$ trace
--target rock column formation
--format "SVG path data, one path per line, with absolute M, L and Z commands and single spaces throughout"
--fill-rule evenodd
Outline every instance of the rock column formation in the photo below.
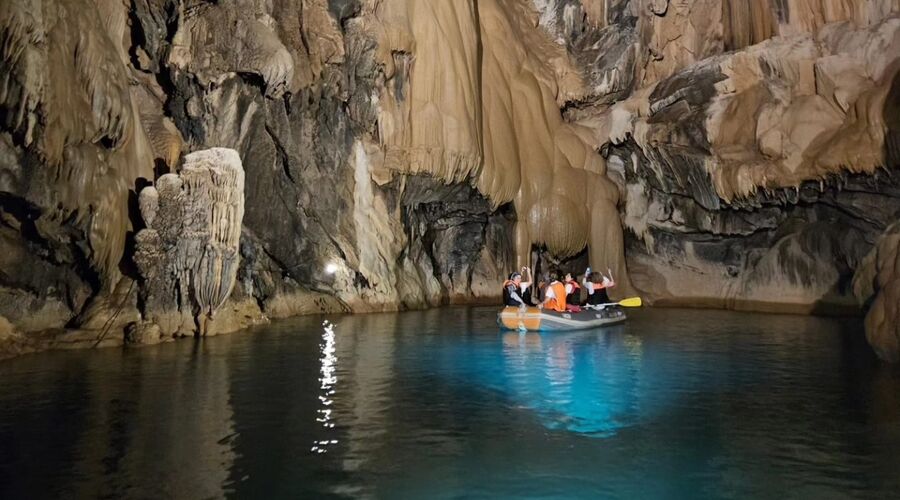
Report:
M 146 227 L 136 234 L 135 261 L 141 273 L 141 300 L 145 322 L 159 326 L 162 336 L 206 331 L 206 321 L 212 318 L 229 296 L 234 285 L 240 260 L 239 245 L 244 208 L 244 171 L 237 151 L 224 148 L 215 148 L 188 154 L 178 174 L 165 174 L 156 181 L 156 185 L 144 188 L 140 194 L 140 210 Z

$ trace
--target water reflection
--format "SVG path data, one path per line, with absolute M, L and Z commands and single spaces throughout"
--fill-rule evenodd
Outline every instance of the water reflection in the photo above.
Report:
M 140 496 L 162 498 L 212 498 L 225 496 L 229 470 L 235 458 L 233 412 L 229 403 L 230 367 L 221 345 L 199 342 L 194 346 L 186 342 L 180 349 L 51 353 L 24 360 L 19 366 L 22 372 L 5 373 L 3 378 L 14 384 L 15 390 L 0 390 L 0 444 L 0 470 L 16 470 L 15 480 L 0 473 L 0 498 L 30 498 L 33 491 L 43 491 L 49 496 L 80 498 Z
M 319 386 L 320 392 L 318 396 L 321 406 L 317 411 L 316 421 L 325 429 L 333 429 L 335 425 L 332 414 L 333 398 L 336 392 L 335 388 L 337 377 L 335 372 L 337 359 L 336 354 L 334 325 L 326 320 L 323 324 L 323 331 L 321 349 Z M 338 444 L 338 440 L 333 438 L 329 439 L 326 431 L 326 437 L 316 440 L 311 449 L 312 452 L 321 453 L 327 452 L 329 446 Z
M 623 326 L 613 328 L 570 333 L 538 334 L 505 333 L 502 337 L 503 373 L 483 377 L 484 382 L 502 392 L 523 407 L 530 408 L 538 414 L 545 426 L 551 429 L 562 429 L 599 437 L 610 436 L 618 429 L 636 422 L 641 415 L 648 416 L 655 402 L 645 394 L 639 392 L 642 376 L 648 368 L 643 365 L 641 338 L 627 333 Z M 482 370 L 475 366 L 475 374 Z

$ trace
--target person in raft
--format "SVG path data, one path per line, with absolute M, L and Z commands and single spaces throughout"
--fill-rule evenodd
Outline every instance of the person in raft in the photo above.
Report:
M 587 307 L 596 307 L 602 304 L 607 304 L 611 302 L 606 289 L 616 286 L 616 284 L 612 277 L 611 269 L 609 271 L 609 278 L 601 273 L 592 273 L 589 266 L 585 273 L 582 283 L 588 293 L 587 302 Z M 598 277 L 603 277 L 600 281 L 596 281 Z
M 544 299 L 540 306 L 557 312 L 567 312 L 566 297 L 566 287 L 558 278 L 558 274 L 554 273 L 551 277 L 551 281 L 546 287 L 544 293 Z
M 573 277 L 571 273 L 565 273 L 564 282 L 566 293 L 566 297 L 567 305 L 580 305 L 581 288 L 577 282 Z
M 530 298 L 531 292 L 529 288 L 532 284 L 530 280 L 530 273 L 528 267 L 522 267 L 522 273 L 526 273 L 529 277 L 529 281 L 525 282 L 522 281 L 522 274 L 515 272 L 511 273 L 508 279 L 503 284 L 503 297 L 504 305 L 519 307 L 523 309 L 527 307 L 530 303 Z

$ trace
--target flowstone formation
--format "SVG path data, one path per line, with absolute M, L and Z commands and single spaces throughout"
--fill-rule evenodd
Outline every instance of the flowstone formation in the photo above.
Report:
M 9 0 L 0 11 L 0 309 L 18 346 L 48 330 L 108 344 L 128 327 L 133 339 L 203 330 L 196 318 L 216 312 L 215 328 L 308 312 L 394 310 L 461 302 L 496 301 L 504 274 L 535 259 L 612 269 L 620 284 L 617 294 L 638 293 L 649 302 L 811 312 L 859 309 L 857 284 L 879 238 L 900 213 L 900 82 L 900 1 L 588 0 L 129 0 Z M 177 278 L 205 257 L 199 246 L 177 258 L 163 226 L 165 189 L 184 171 L 183 157 L 212 148 L 235 150 L 245 171 L 243 224 L 228 233 L 237 246 L 236 268 L 215 263 L 200 298 L 190 288 L 198 277 Z M 157 213 L 153 211 L 152 183 L 159 197 Z M 157 231 L 157 240 L 136 231 Z
M 386 87 L 380 99 L 379 136 L 385 152 L 381 168 L 387 178 L 393 173 L 427 173 L 452 183 L 468 178 L 495 206 L 512 201 L 517 219 L 514 236 L 517 265 L 528 264 L 533 246 L 545 246 L 555 258 L 572 257 L 588 247 L 590 259 L 617 271 L 623 289 L 629 289 L 622 250 L 622 232 L 616 208 L 620 193 L 606 174 L 605 162 L 589 142 L 589 129 L 564 121 L 559 107 L 573 90 L 581 87 L 581 79 L 564 50 L 537 27 L 539 14 L 526 2 L 515 0 L 485 0 L 477 2 L 446 2 L 438 0 L 415 2 L 384 2 L 375 13 L 381 38 L 379 57 L 385 67 Z
M 222 147 L 187 154 L 178 174 L 163 174 L 153 186 L 144 187 L 139 196 L 140 212 L 146 227 L 137 233 L 134 260 L 141 276 L 140 301 L 144 321 L 133 330 L 144 344 L 155 339 L 142 337 L 154 324 L 162 336 L 197 332 L 203 334 L 208 332 L 208 322 L 229 297 L 236 278 L 240 259 L 239 244 L 244 208 L 244 171 L 237 151 Z

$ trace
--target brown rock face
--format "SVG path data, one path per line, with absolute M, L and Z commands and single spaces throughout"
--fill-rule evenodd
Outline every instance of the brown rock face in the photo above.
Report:
M 217 328 L 258 318 L 319 311 L 390 310 L 496 298 L 502 276 L 533 259 L 613 269 L 623 294 L 637 291 L 649 301 L 812 312 L 859 307 L 851 285 L 877 273 L 865 264 L 881 234 L 900 215 L 900 77 L 900 2 L 893 0 L 830 1 L 820 0 L 237 0 L 229 2 L 157 0 L 10 0 L 0 14 L 0 309 L 17 335 L 64 326 L 95 330 L 112 314 L 118 339 L 130 323 L 131 340 L 161 336 L 197 330 L 194 318 L 218 311 Z M 209 184 L 189 177 L 191 153 L 225 147 L 239 156 L 245 175 L 242 217 L 185 218 L 192 210 L 165 197 Z M 184 231 L 202 218 L 208 232 L 186 237 Z
M 881 237 L 861 268 L 854 283 L 857 294 L 863 302 L 870 302 L 869 310 L 865 320 L 868 341 L 882 359 L 894 362 L 900 361 L 900 297 L 900 226 L 895 223 L 889 227 Z

